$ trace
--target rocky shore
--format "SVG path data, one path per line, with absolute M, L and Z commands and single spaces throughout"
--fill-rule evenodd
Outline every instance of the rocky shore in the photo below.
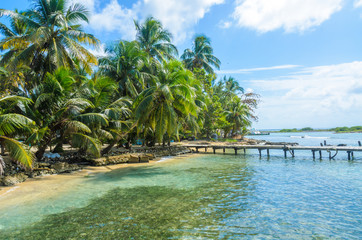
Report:
M 4 175 L 0 177 L 0 186 L 11 186 L 23 182 L 27 179 L 45 175 L 69 173 L 80 170 L 87 166 L 101 166 L 126 163 L 133 163 L 148 162 L 157 158 L 167 156 L 177 156 L 183 154 L 192 153 L 187 147 L 181 146 L 170 146 L 166 147 L 158 146 L 156 147 L 136 147 L 131 150 L 123 149 L 115 149 L 106 156 L 95 158 L 78 154 L 73 152 L 68 152 L 53 158 L 54 157 L 45 157 L 39 162 L 34 163 L 33 169 L 30 171 L 26 171 L 10 161 L 5 160 L 6 166 Z
M 135 146 L 130 150 L 122 148 L 114 148 L 107 156 L 103 156 L 99 158 L 94 158 L 84 155 L 79 155 L 77 152 L 67 151 L 61 155 L 57 154 L 52 156 L 47 155 L 39 162 L 35 162 L 32 171 L 27 171 L 22 169 L 14 163 L 10 161 L 5 161 L 6 164 L 4 176 L 0 176 L 0 186 L 11 186 L 23 182 L 27 179 L 46 175 L 69 173 L 80 170 L 87 166 L 102 166 L 127 163 L 144 163 L 157 158 L 167 156 L 176 156 L 193 152 L 185 146 L 189 144 L 212 145 L 254 145 L 258 144 L 269 145 L 298 145 L 295 143 L 288 143 L 282 142 L 278 143 L 244 138 L 245 139 L 233 142 L 207 141 L 203 140 L 193 141 L 185 141 L 174 145 L 163 147 L 164 146 L 146 147 Z

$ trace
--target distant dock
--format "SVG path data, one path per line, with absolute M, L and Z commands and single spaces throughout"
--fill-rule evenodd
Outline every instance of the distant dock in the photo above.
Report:
M 348 160 L 352 160 L 354 157 L 354 152 L 362 152 L 362 146 L 357 147 L 339 146 L 303 146 L 281 145 L 221 145 L 184 145 L 191 149 L 195 149 L 196 153 L 198 153 L 200 149 L 205 149 L 205 153 L 210 149 L 212 149 L 214 154 L 216 154 L 218 150 L 222 149 L 224 154 L 225 154 L 226 149 L 233 149 L 236 156 L 238 153 L 238 151 L 243 151 L 245 155 L 246 149 L 254 149 L 259 151 L 259 156 L 262 157 L 262 153 L 265 149 L 267 157 L 270 157 L 270 150 L 282 150 L 284 153 L 284 157 L 287 158 L 289 153 L 290 156 L 293 157 L 295 156 L 295 151 L 302 150 L 307 151 L 311 151 L 313 159 L 315 159 L 318 153 L 320 159 L 322 159 L 323 152 L 327 153 L 329 159 L 335 158 L 339 152 L 343 152 L 347 153 Z

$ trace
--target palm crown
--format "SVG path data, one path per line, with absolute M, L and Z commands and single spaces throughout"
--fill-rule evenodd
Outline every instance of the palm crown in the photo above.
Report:
M 214 73 L 212 67 L 216 67 L 218 69 L 220 68 L 220 64 L 221 64 L 220 60 L 213 55 L 213 49 L 211 45 L 210 39 L 203 35 L 200 35 L 195 37 L 192 49 L 185 49 L 185 50 L 181 57 L 185 64 L 188 69 L 193 70 L 196 68 L 204 68 L 207 73 L 212 74 Z
M 0 16 L 6 15 L 11 17 L 13 21 L 27 26 L 27 30 L 17 34 L 8 34 L 0 43 L 0 48 L 9 51 L 4 55 L 3 59 L 8 60 L 10 67 L 15 68 L 20 62 L 26 62 L 34 72 L 48 72 L 60 67 L 69 67 L 73 68 L 76 66 L 74 59 L 80 60 L 90 73 L 91 71 L 91 64 L 96 64 L 97 60 L 82 44 L 97 46 L 99 41 L 92 35 L 83 32 L 80 23 L 81 21 L 88 22 L 88 12 L 85 7 L 79 4 L 75 4 L 67 7 L 67 0 L 33 0 L 34 8 L 22 14 L 15 11 L 0 9 Z

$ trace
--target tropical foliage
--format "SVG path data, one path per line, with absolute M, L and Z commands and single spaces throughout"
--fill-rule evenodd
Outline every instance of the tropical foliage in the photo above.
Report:
M 214 70 L 220 67 L 220 60 L 214 56 L 210 39 L 203 35 L 196 36 L 191 49 L 186 49 L 178 61 L 178 49 L 172 42 L 172 35 L 159 21 L 151 17 L 140 23 L 135 20 L 136 36 L 134 41 L 117 41 L 108 45 L 105 57 L 97 59 L 87 50 L 89 46 L 99 46 L 99 40 L 82 30 L 81 23 L 88 22 L 88 12 L 85 7 L 79 4 L 70 5 L 67 0 L 33 0 L 33 9 L 23 12 L 0 9 L 0 16 L 8 18 L 7 25 L 1 22 L 0 29 L 3 37 L 0 41 L 1 58 L 0 63 L 0 79 L 3 83 L 0 87 L 0 143 L 2 150 L 8 152 L 11 158 L 25 168 L 31 168 L 34 160 L 41 160 L 46 151 L 63 152 L 66 146 L 76 149 L 79 153 L 95 156 L 106 154 L 116 145 L 128 146 L 140 138 L 145 145 L 164 144 L 190 137 L 210 137 L 215 134 L 226 137 L 243 135 L 256 117 L 254 111 L 258 102 L 258 95 L 244 92 L 238 81 L 231 77 L 224 77 L 218 80 Z M 0 157 L 0 175 L 3 171 L 4 161 Z
M 220 68 L 221 63 L 219 59 L 213 55 L 213 49 L 211 46 L 211 42 L 209 38 L 203 35 L 200 35 L 195 37 L 193 44 L 192 49 L 185 49 L 184 53 L 182 54 L 181 58 L 184 62 L 186 67 L 193 71 L 196 68 L 204 68 L 207 73 L 211 74 L 215 73 L 212 67 Z

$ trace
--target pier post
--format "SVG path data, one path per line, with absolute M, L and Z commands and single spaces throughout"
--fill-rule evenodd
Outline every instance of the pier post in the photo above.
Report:
M 196 153 L 199 153 L 199 149 L 200 148 L 196 147 Z
M 237 155 L 237 148 L 234 148 L 235 152 L 235 155 Z
M 225 146 L 223 149 L 223 154 L 225 154 Z
M 355 152 L 351 151 L 351 156 L 353 160 L 354 158 L 354 153 Z
M 213 147 L 213 148 L 213 152 L 215 155 L 216 151 L 215 147 Z
M 284 157 L 287 158 L 287 150 L 286 149 L 282 149 L 284 150 Z
M 294 150 L 291 150 L 292 154 L 293 159 L 295 157 Z
M 207 147 L 205 147 L 205 152 L 207 152 Z
M 329 160 L 331 160 L 332 159 L 331 152 L 330 150 L 329 152 Z
M 246 154 L 246 150 L 247 149 L 243 148 L 244 154 Z
M 259 152 L 259 156 L 261 159 L 262 155 L 262 149 L 259 148 L 258 150 Z
M 313 159 L 315 159 L 315 150 L 312 150 Z
M 269 149 L 267 149 L 267 156 L 269 159 L 270 156 Z
M 351 160 L 351 151 L 347 151 L 348 156 L 348 160 Z
M 319 154 L 321 160 L 322 158 L 322 151 L 320 149 Z

